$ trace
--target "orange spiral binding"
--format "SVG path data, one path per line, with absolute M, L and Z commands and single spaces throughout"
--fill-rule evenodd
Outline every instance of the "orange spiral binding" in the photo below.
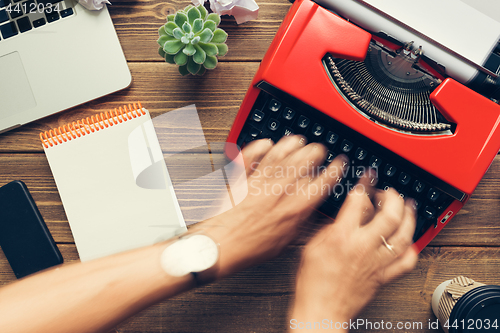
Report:
M 111 126 L 139 117 L 146 114 L 140 102 L 129 104 L 110 111 L 106 111 L 94 116 L 89 117 L 63 125 L 59 127 L 40 133 L 40 138 L 42 145 L 46 148 L 52 147 L 65 142 L 73 140 L 91 133 L 99 131 Z

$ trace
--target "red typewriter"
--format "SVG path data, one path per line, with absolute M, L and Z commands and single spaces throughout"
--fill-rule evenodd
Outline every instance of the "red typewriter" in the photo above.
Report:
M 349 155 L 354 172 L 348 173 L 351 180 L 356 181 L 356 168 L 371 167 L 378 169 L 378 187 L 382 189 L 393 187 L 404 197 L 413 197 L 418 205 L 418 216 L 414 239 L 416 246 L 420 252 L 466 203 L 499 150 L 500 146 L 500 109 L 499 100 L 500 43 L 489 48 L 490 56 L 484 63 L 479 65 L 436 42 L 426 48 L 414 40 L 401 40 L 386 31 L 371 31 L 341 10 L 334 12 L 308 0 L 296 0 L 285 18 L 262 62 L 243 101 L 227 140 L 241 147 L 254 139 L 269 138 L 276 142 L 284 135 L 304 134 L 310 142 L 321 142 L 328 148 L 327 163 L 340 153 Z M 435 60 L 430 50 L 437 45 L 478 72 L 472 81 L 459 75 L 464 72 Z M 320 209 L 333 217 L 345 198 L 345 192 L 333 192 Z

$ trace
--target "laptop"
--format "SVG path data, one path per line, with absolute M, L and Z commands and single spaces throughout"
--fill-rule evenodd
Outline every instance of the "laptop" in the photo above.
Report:
M 73 0 L 65 0 L 58 2 L 54 0 L 0 0 L 0 133 L 13 129 L 27 123 L 128 87 L 131 82 L 131 75 L 108 11 L 106 7 L 99 11 L 89 11 Z

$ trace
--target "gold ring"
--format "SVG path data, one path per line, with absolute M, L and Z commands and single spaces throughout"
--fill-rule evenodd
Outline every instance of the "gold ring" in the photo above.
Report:
M 390 251 L 392 255 L 396 257 L 397 255 L 395 251 L 394 250 L 394 246 L 387 243 L 386 239 L 381 235 L 382 236 L 380 236 L 386 248 Z

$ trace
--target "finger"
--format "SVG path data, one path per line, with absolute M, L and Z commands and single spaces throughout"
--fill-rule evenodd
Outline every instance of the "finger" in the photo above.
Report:
M 247 177 L 251 175 L 256 169 L 259 165 L 263 157 L 270 151 L 273 146 L 272 141 L 265 139 L 261 140 L 257 140 L 250 143 L 243 148 L 241 152 L 243 157 Z
M 289 136 L 285 136 L 276 144 L 275 151 L 276 149 L 275 158 L 275 162 L 276 164 L 280 163 L 293 153 L 301 148 L 305 147 L 307 143 L 307 139 L 301 135 L 293 135 Z
M 336 185 L 342 180 L 344 173 L 344 171 L 349 163 L 349 160 L 347 156 L 342 154 L 336 157 L 329 165 L 325 167 L 320 167 L 321 171 L 318 172 L 318 175 L 311 184 L 316 186 L 320 187 L 322 192 L 318 193 L 318 197 L 322 199 L 326 199 L 333 192 Z
M 293 153 L 301 148 L 305 147 L 306 141 L 305 137 L 298 135 L 294 135 L 285 137 L 278 141 L 266 155 L 262 160 L 261 165 L 264 168 L 268 166 L 274 166 L 281 163 L 281 162 Z
M 376 186 L 377 182 L 378 182 L 377 173 L 375 169 L 370 168 L 366 170 L 366 172 L 362 175 L 364 176 L 360 179 L 359 184 L 363 185 L 364 188 L 367 196 L 369 197 L 372 202 L 375 201 L 375 196 L 378 191 L 375 186 Z
M 302 178 L 306 177 L 310 179 L 316 177 L 320 174 L 320 168 L 326 156 L 326 148 L 321 144 L 315 143 L 311 143 L 292 154 L 282 161 L 282 165 L 286 165 L 287 167 L 293 174 L 288 174 L 289 178 Z
M 346 162 L 349 159 L 344 155 L 338 155 L 326 168 L 322 167 L 315 171 L 315 177 L 308 177 L 300 179 L 297 183 L 297 193 L 301 193 L 303 198 L 300 202 L 316 207 L 325 200 L 332 192 L 335 186 L 342 177 L 343 171 L 341 171 L 345 168 Z M 322 163 L 322 158 L 321 160 L 316 163 Z M 305 187 L 305 191 L 301 189 Z
M 407 251 L 407 250 L 412 244 L 413 235 L 415 231 L 416 219 L 416 212 L 414 208 L 414 199 L 408 199 L 405 203 L 403 220 L 401 225 L 391 237 L 386 240 L 382 237 L 381 238 L 382 242 L 378 249 L 379 255 L 383 266 L 389 265 L 394 259 Z
M 368 199 L 371 208 L 373 208 L 372 200 L 374 200 L 374 197 L 377 192 L 375 186 L 377 183 L 377 175 L 374 169 L 369 168 L 365 171 L 360 179 L 354 188 L 349 192 L 349 196 L 357 195 L 361 195 L 366 203 L 367 205 L 366 199 Z
M 392 188 L 386 191 L 380 191 L 375 194 L 375 202 L 382 201 L 382 205 L 376 212 L 372 221 L 365 226 L 366 232 L 378 236 L 370 238 L 375 242 L 380 244 L 380 236 L 382 236 L 386 239 L 389 239 L 396 231 L 402 223 L 405 209 L 404 200 L 400 197 L 398 192 Z
M 383 283 L 387 283 L 404 274 L 409 272 L 414 269 L 417 263 L 418 259 L 418 253 L 414 247 L 409 247 L 402 255 L 397 258 L 390 264 L 386 268 L 384 273 L 384 279 Z
M 374 170 L 370 170 L 364 174 L 356 186 L 350 191 L 337 216 L 338 220 L 344 221 L 344 223 L 349 223 L 351 227 L 356 228 L 368 222 L 373 216 L 375 209 L 371 201 L 371 197 L 373 197 L 376 190 L 374 187 L 376 183 L 376 175 Z M 343 218 L 344 214 L 346 218 Z
M 409 199 L 405 201 L 404 214 L 403 220 L 399 228 L 387 241 L 394 246 L 394 250 L 398 255 L 405 252 L 412 244 L 413 236 L 415 231 L 416 223 L 416 212 L 414 208 L 415 204 L 414 199 Z

